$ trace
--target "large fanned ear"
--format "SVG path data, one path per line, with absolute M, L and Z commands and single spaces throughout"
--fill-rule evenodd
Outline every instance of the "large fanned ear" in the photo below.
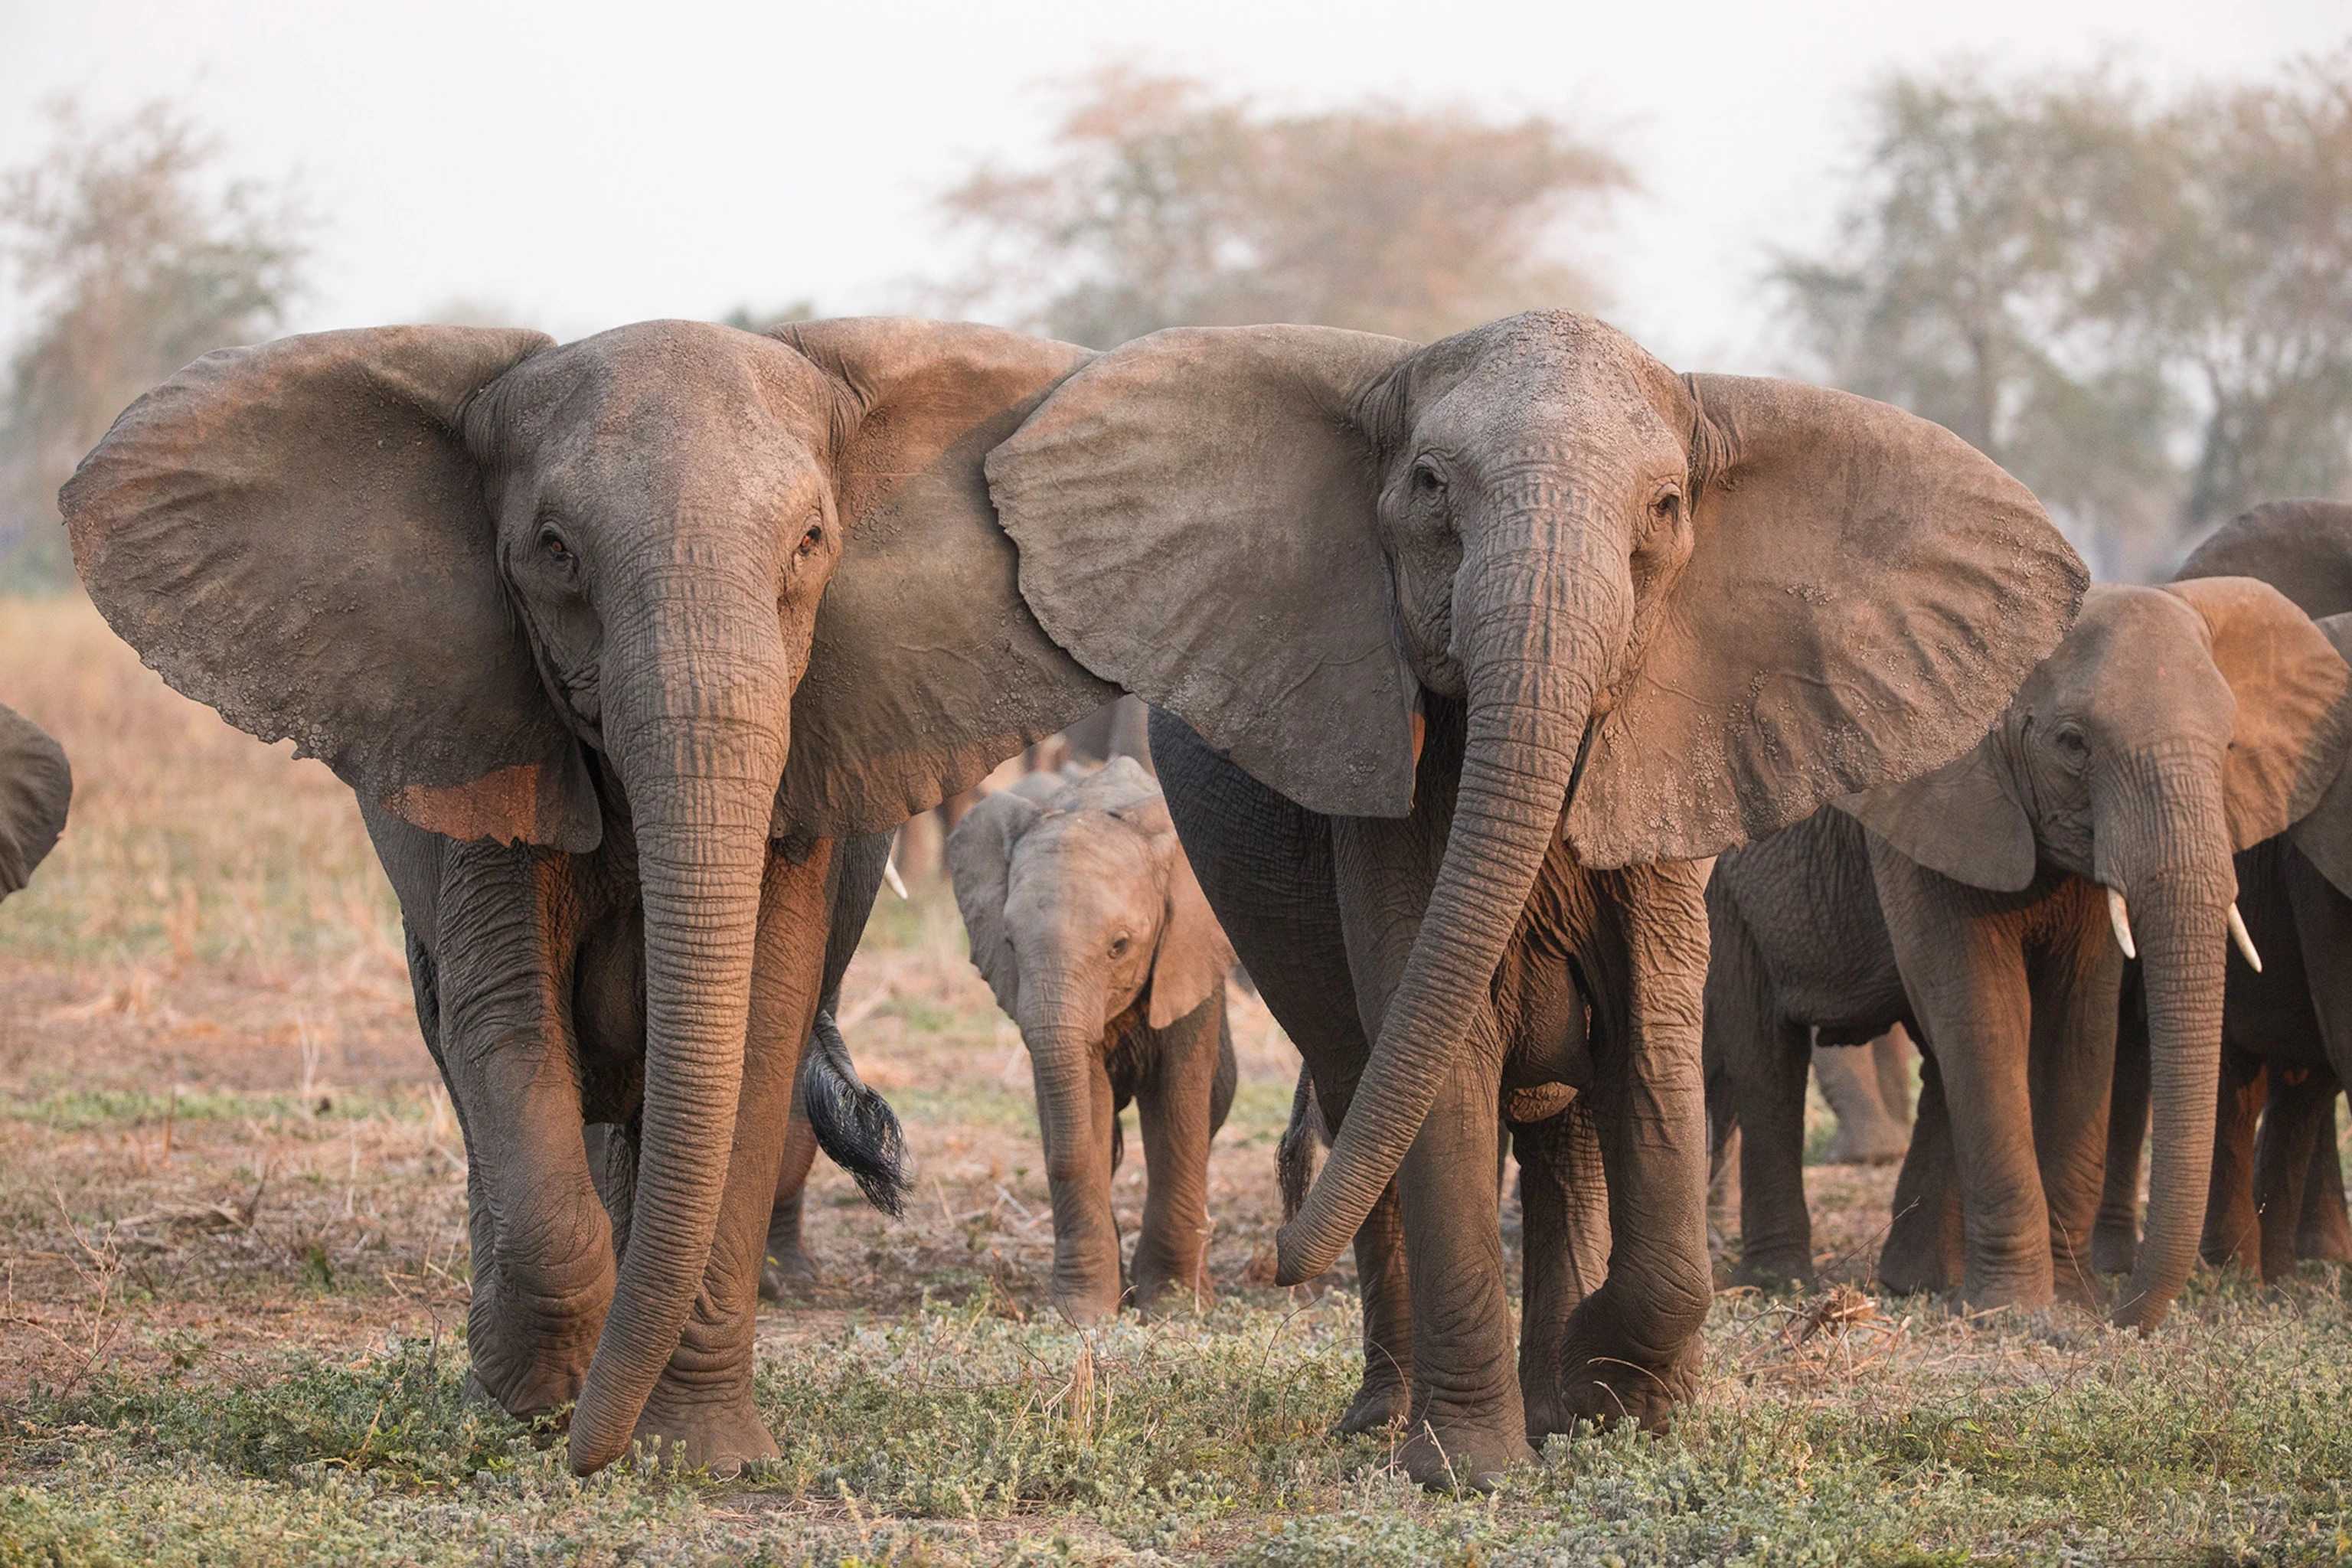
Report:
M 2252 577 L 2272 584 L 2314 619 L 2352 611 L 2352 503 L 2315 500 L 2263 502 L 2220 527 L 2192 552 L 2176 575 L 2176 580 L 2231 576 Z
M 2338 890 L 2352 898 L 2352 766 L 2339 765 L 2334 778 L 2327 783 L 2316 805 L 2288 830 L 2290 839 Z M 2325 617 L 2315 624 L 2341 657 L 2352 661 L 2352 612 Z
M 1990 736 L 1951 763 L 1921 776 L 1841 800 L 1837 805 L 1910 859 L 1964 884 L 1996 891 L 2018 891 L 2031 884 L 2037 867 L 2037 848 L 2032 822 L 2015 793 Z
M 2173 583 L 2165 588 L 2196 608 L 2210 632 L 2213 658 L 2237 702 L 2224 776 L 2225 806 L 2234 847 L 2242 850 L 2284 831 L 2309 814 L 2342 770 L 2352 741 L 2352 668 L 2323 631 L 2282 592 L 2251 577 L 2227 576 Z
M 1594 867 L 1702 858 L 1802 818 L 1825 802 L 1940 768 L 1984 736 L 2020 684 L 2072 625 L 2088 580 L 2084 567 L 2025 487 L 1948 430 L 1895 408 L 1851 395 L 1769 379 L 1700 375 L 1686 382 L 1695 398 L 1693 549 L 1640 661 L 1594 735 L 1567 825 L 1579 856 Z
M 1402 816 L 1412 805 L 1417 688 L 1396 644 L 1391 585 L 1374 531 L 1377 473 L 1372 435 L 1360 420 L 1369 393 L 1414 351 L 1400 340 L 1322 328 L 1273 326 L 1162 331 L 1104 355 L 1066 383 L 989 461 L 990 484 L 1021 552 L 1021 587 L 1047 631 L 1096 673 L 1182 717 L 1212 748 L 1303 806 L 1336 815 Z
M 457 429 L 467 398 L 551 341 L 533 331 L 449 327 L 396 327 L 306 335 L 206 355 L 131 405 L 83 462 L 60 496 L 79 576 L 108 621 L 174 688 L 267 742 L 290 738 L 362 794 L 417 826 L 457 838 L 497 838 L 590 849 L 602 835 L 597 801 L 578 746 L 543 690 L 528 642 L 505 598 L 479 474 Z
M 824 834 L 886 829 L 977 783 L 999 763 L 1117 695 L 1045 636 L 1018 593 L 1015 550 L 996 520 L 982 462 L 1089 353 L 1084 349 L 986 327 L 887 317 L 793 324 L 775 335 L 834 378 L 843 391 L 832 462 L 845 549 L 819 614 L 808 668 L 793 702 L 793 745 L 779 804 L 779 825 Z
M 65 826 L 71 794 L 71 773 L 62 749 L 44 730 L 5 706 L 0 706 L 0 900 L 22 889 L 56 843 Z
M 967 929 L 971 959 L 1008 1016 L 1017 1016 L 1018 969 L 1013 949 L 1006 938 L 1006 905 L 1012 853 L 1017 841 L 1038 818 L 1041 808 L 1020 793 L 1006 790 L 985 797 L 967 812 L 949 837 L 943 852 L 959 909 Z

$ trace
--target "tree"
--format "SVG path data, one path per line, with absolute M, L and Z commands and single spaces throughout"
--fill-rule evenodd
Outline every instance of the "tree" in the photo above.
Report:
M 1499 124 L 1459 110 L 1417 110 L 1379 100 L 1320 113 L 1269 114 L 1244 99 L 1215 96 L 1201 82 L 1112 68 L 1076 83 L 1044 163 L 1023 171 L 983 164 L 940 199 L 950 224 L 981 237 L 979 263 L 951 295 L 955 307 L 1100 348 L 1170 325 L 1299 321 L 1428 339 L 1531 306 L 1591 306 L 1601 291 L 1577 262 L 1570 219 L 1595 222 L 1633 180 L 1614 158 L 1539 116 Z
M 0 177 L 0 247 L 35 321 L 8 361 L 5 412 L 0 412 L 0 587 L 47 588 L 71 582 L 54 499 L 58 487 L 125 404 L 191 360 L 214 348 L 256 340 L 279 322 L 297 288 L 306 225 L 291 192 L 221 177 L 219 145 L 169 103 L 152 102 L 121 121 L 90 124 L 68 103 L 53 108 L 54 142 L 41 157 Z

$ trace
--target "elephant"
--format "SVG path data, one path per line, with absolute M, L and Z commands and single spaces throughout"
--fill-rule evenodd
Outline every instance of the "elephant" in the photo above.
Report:
M 1883 1164 L 1899 1162 L 1907 1149 L 1910 1131 L 1909 1039 L 1902 1026 L 1897 1024 L 1860 1049 L 1815 1051 L 1811 1064 L 1813 1079 L 1836 1118 L 1836 1132 L 1822 1160 L 1827 1164 Z
M 71 770 L 61 746 L 42 729 L 13 710 L 0 704 L 0 900 L 23 889 L 59 838 L 66 825 L 72 792 Z
M 568 1462 L 591 1474 L 641 1442 L 722 1473 L 778 1451 L 751 1402 L 754 1313 L 799 1063 L 820 1000 L 839 841 L 891 828 L 1117 694 L 1045 637 L 1017 591 L 1015 553 L 990 503 L 981 461 L 1089 351 L 979 326 L 877 318 L 797 323 L 762 334 L 691 321 L 639 322 L 562 345 L 533 331 L 427 325 L 323 332 L 205 355 L 131 405 L 60 494 L 78 572 L 105 617 L 173 686 L 265 740 L 291 738 L 350 784 L 373 813 L 450 841 L 429 928 L 442 934 L 431 982 L 444 1057 L 481 1065 L 488 1102 L 465 1106 L 476 1137 L 518 1143 L 482 1194 L 493 1215 L 562 1214 L 568 1224 L 499 1227 L 493 1257 L 516 1279 L 537 1268 L 556 1289 L 547 1336 L 594 1331 L 584 1371 L 502 1399 L 576 1396 Z M 596 1093 L 562 1071 L 570 1015 L 638 1000 L 527 984 L 535 951 L 591 952 L 598 941 L 642 947 L 643 1084 L 629 1237 L 615 1269 L 580 1128 Z
M 1722 857 L 1709 898 L 1714 958 L 1707 982 L 1706 1032 L 1713 1082 L 1743 1131 L 1743 1278 L 1769 1283 L 1811 1277 L 1800 1156 L 1806 1028 L 1836 1044 L 1904 1023 L 1927 1052 L 1916 1123 L 1899 1179 L 1879 1277 L 1896 1290 L 1960 1287 L 1971 1304 L 2042 1306 L 2061 1283 L 2086 1300 L 2095 1294 L 2089 1242 L 2100 1195 L 2119 992 L 2125 959 L 2138 955 L 2149 1009 L 2158 1201 L 2116 1321 L 2144 1329 L 2159 1322 L 2195 1261 L 2210 1162 L 2227 931 L 2244 942 L 2231 855 L 2305 816 L 2352 739 L 2352 669 L 2302 613 L 2267 584 L 2237 577 L 2156 587 L 2095 586 L 2077 623 L 1980 743 L 1943 770 L 1847 799 L 1776 837 Z
M 2239 1261 L 2266 1281 L 2281 1278 L 2300 1256 L 2352 1261 L 2352 1224 L 2347 1224 L 2333 1108 L 2339 1086 L 2326 1018 L 2352 1018 L 2333 989 L 2343 950 L 2329 946 L 2351 861 L 2330 861 L 2327 843 L 2352 843 L 2352 820 L 2331 792 L 2314 813 L 2280 839 L 2242 851 L 2236 868 L 2245 923 L 2269 966 L 2260 973 L 2240 961 L 2228 966 L 2223 1026 L 2225 1054 L 2203 1253 L 2210 1262 Z M 2352 503 L 2308 500 L 2264 503 L 2225 523 L 2188 556 L 2176 581 L 2239 574 L 2269 583 L 2345 647 L 2332 617 L 2352 613 Z M 2137 1241 L 2138 1174 L 2147 1094 L 2144 1031 L 2128 995 L 2120 1027 L 2105 1191 L 2093 1242 L 2102 1268 L 2128 1268 Z
M 1302 1057 L 1338 1137 L 1301 1210 L 1276 1236 L 1278 1283 L 1312 1279 L 1354 1238 L 1365 1297 L 1366 1374 L 1343 1427 L 1405 1417 L 1404 1467 L 1430 1486 L 1489 1487 L 1539 1438 L 1590 1415 L 1658 1425 L 1693 1385 L 1697 1334 L 1710 1302 L 1698 1035 L 1706 858 L 1843 795 L 1933 768 L 1974 742 L 2074 615 L 2085 573 L 2025 489 L 1948 432 L 1881 404 L 1782 381 L 1675 374 L 1606 323 L 1568 311 L 1531 311 L 1427 344 L 1312 326 L 1170 330 L 1111 350 L 1061 384 L 986 463 L 1040 625 L 1090 669 L 1151 704 L 1150 744 L 1177 829 L 1211 906 Z M 1516 1370 L 1495 1195 L 1500 1110 L 1512 1119 L 1529 1191 L 1522 1367 Z M 1605 1283 L 1577 1244 L 1606 1229 Z

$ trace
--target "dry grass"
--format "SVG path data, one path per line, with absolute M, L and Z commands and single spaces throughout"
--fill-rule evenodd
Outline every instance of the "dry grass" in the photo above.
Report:
M 2305 1561 L 2343 1552 L 2352 1342 L 2336 1276 L 2319 1269 L 2271 1300 L 2231 1280 L 2200 1280 L 2172 1326 L 2147 1342 L 2111 1333 L 2077 1309 L 1979 1319 L 1873 1294 L 1866 1276 L 1892 1174 L 1816 1167 L 1818 1239 L 1840 1284 L 1808 1300 L 1726 1292 L 1711 1322 L 1703 1395 L 1670 1438 L 1560 1441 L 1495 1500 L 1432 1499 L 1395 1477 L 1384 1442 L 1323 1436 L 1353 1381 L 1354 1302 L 1346 1289 L 1296 1300 L 1262 1284 L 1276 1212 L 1272 1167 L 1296 1059 L 1260 1008 L 1236 999 L 1244 1089 L 1213 1158 L 1215 1306 L 1192 1321 L 1075 1333 L 1040 1310 L 1051 1233 L 1022 1046 L 966 962 L 951 903 L 937 888 L 882 907 L 845 989 L 860 1068 L 898 1106 L 920 1169 L 908 1218 L 888 1225 L 821 1165 L 810 1227 L 825 1282 L 762 1322 L 761 1400 L 786 1453 L 772 1470 L 730 1485 L 635 1472 L 574 1483 L 545 1435 L 475 1409 L 460 1398 L 467 1273 L 461 1141 L 414 1026 L 394 913 L 346 792 L 320 769 L 241 738 L 143 673 L 85 606 L 0 603 L 0 697 L 54 730 L 75 760 L 79 796 L 59 851 L 0 922 L 0 1562 L 1237 1561 Z M 1117 1204 L 1130 1233 L 1141 1207 L 1140 1162 L 1121 1173 Z

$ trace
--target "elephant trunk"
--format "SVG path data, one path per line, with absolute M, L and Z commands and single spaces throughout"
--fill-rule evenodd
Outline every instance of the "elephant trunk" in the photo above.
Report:
M 2101 881 L 2117 895 L 2138 950 L 2147 1018 L 2151 1107 L 2150 1194 L 2144 1242 L 2115 1314 L 2119 1325 L 2148 1330 L 2159 1323 L 2196 1263 L 2208 1193 L 2220 1068 L 2227 920 L 2235 885 L 2217 765 L 2188 770 L 2136 758 L 2122 762 L 2115 806 L 2096 812 Z
M 1055 1307 L 1074 1322 L 1089 1323 L 1117 1316 L 1121 1298 L 1120 1244 L 1111 1205 L 1113 1106 L 1102 1050 L 1102 1001 L 1081 994 L 1066 983 L 1024 973 L 1020 1027 L 1030 1056 L 1054 1218 L 1055 1251 L 1051 1297 Z
M 1446 847 L 1416 941 L 1329 1158 L 1297 1216 L 1277 1234 L 1277 1282 L 1299 1284 L 1328 1270 L 1371 1211 L 1414 1142 L 1449 1075 L 1557 835 L 1580 746 L 1608 662 L 1622 646 L 1632 601 L 1622 560 L 1580 559 L 1580 543 L 1606 537 L 1570 504 L 1518 508 L 1496 530 L 1501 546 L 1466 557 L 1456 585 L 1454 624 L 1468 697 L 1465 752 Z
M 789 747 L 790 679 L 771 602 L 710 571 L 688 566 L 668 574 L 629 624 L 617 618 L 612 642 L 644 662 L 608 691 L 604 714 L 605 743 L 628 795 L 637 849 L 646 931 L 646 1064 L 639 1170 L 629 1246 L 571 1429 L 571 1465 L 589 1474 L 624 1454 L 653 1389 L 677 1349 L 708 1270 L 734 1145 L 761 888 L 774 803 Z

